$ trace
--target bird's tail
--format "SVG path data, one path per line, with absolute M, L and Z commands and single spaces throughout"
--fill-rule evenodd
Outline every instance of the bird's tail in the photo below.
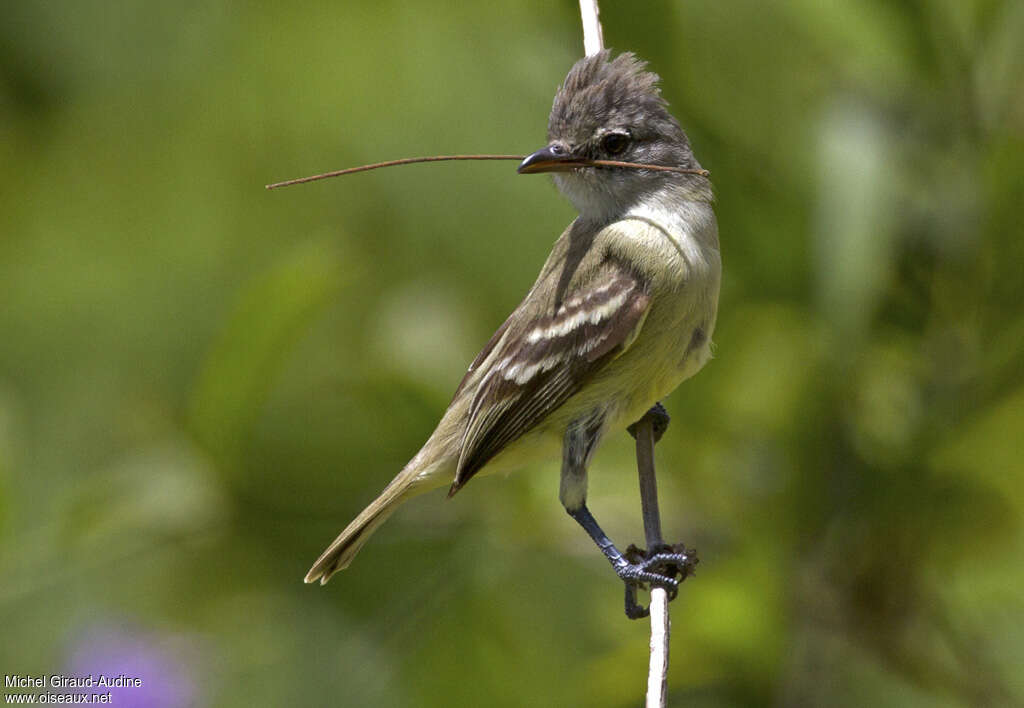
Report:
M 436 455 L 437 445 L 434 440 L 438 434 L 435 430 L 435 435 L 387 486 L 336 538 L 313 565 L 305 577 L 305 583 L 312 583 L 318 580 L 324 585 L 334 573 L 347 567 L 372 534 L 390 517 L 402 502 L 449 481 L 454 473 L 455 458 L 449 455 Z
M 360 513 L 339 535 L 328 547 L 313 565 L 305 577 L 305 583 L 312 583 L 318 580 L 324 585 L 334 573 L 347 567 L 372 534 L 395 511 L 402 501 L 413 495 L 409 482 L 400 475 L 385 488 L 383 492 Z

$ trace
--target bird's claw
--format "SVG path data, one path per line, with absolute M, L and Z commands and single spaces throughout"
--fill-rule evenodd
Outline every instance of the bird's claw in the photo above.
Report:
M 629 546 L 624 556 L 629 563 L 617 571 L 619 576 L 625 583 L 625 612 L 630 619 L 638 619 L 649 615 L 649 610 L 636 602 L 636 590 L 651 587 L 660 587 L 666 589 L 669 602 L 677 596 L 679 584 L 694 572 L 694 568 L 699 561 L 694 550 L 687 550 L 683 544 L 671 546 L 664 544 L 652 549 L 650 553 L 633 545 Z

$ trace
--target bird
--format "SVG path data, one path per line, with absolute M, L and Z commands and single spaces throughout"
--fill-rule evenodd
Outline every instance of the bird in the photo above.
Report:
M 326 549 L 305 576 L 305 582 L 325 582 L 350 563 L 371 535 L 402 503 L 428 490 L 448 485 L 450 498 L 479 473 L 508 472 L 539 456 L 561 454 L 559 498 L 566 511 L 590 535 L 627 587 L 627 615 L 631 587 L 644 582 L 673 589 L 678 581 L 663 572 L 666 562 L 684 563 L 685 557 L 664 548 L 638 560 L 621 552 L 605 534 L 587 507 L 587 468 L 602 438 L 637 421 L 711 359 L 721 276 L 721 260 L 711 183 L 694 155 L 688 138 L 658 88 L 660 80 L 634 53 L 604 50 L 576 61 L 556 93 L 549 118 L 546 145 L 525 158 L 517 168 L 520 174 L 550 173 L 558 189 L 579 213 L 557 240 L 531 289 L 472 361 L 433 433 L 415 456 Z M 688 173 L 592 164 L 598 159 L 691 169 Z

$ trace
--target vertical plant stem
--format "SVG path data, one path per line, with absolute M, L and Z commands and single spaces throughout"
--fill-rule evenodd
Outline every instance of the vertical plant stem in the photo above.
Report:
M 650 612 L 651 628 L 649 672 L 645 708 L 665 708 L 669 656 L 670 622 L 668 611 L 668 595 L 665 588 L 651 588 Z M 654 459 L 654 449 L 655 443 L 653 421 L 648 414 L 636 425 L 636 450 L 645 534 L 648 553 L 662 545 L 660 514 L 658 506 Z M 585 55 L 590 56 L 600 52 L 604 47 L 597 0 L 580 0 Z
M 664 708 L 666 700 L 670 636 L 670 619 L 668 611 L 668 594 L 664 588 L 652 587 L 649 611 L 651 623 L 650 656 L 645 708 Z M 657 495 L 654 455 L 655 442 L 652 418 L 646 414 L 636 425 L 636 452 L 647 552 L 651 553 L 663 544 Z
M 586 57 L 600 52 L 604 47 L 602 30 L 599 18 L 598 0 L 580 0 L 580 7 L 584 38 L 584 48 Z

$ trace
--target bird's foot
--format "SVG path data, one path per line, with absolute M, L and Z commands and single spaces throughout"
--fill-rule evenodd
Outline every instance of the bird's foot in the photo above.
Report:
M 636 430 L 639 423 L 645 420 L 650 419 L 653 425 L 654 440 L 656 444 L 670 425 L 670 417 L 663 405 L 659 402 L 649 409 L 640 420 L 628 426 L 627 431 L 635 440 L 636 436 Z
M 669 545 L 665 544 L 655 547 L 648 552 L 631 544 L 623 556 L 628 563 L 616 568 L 616 572 L 625 583 L 625 613 L 631 619 L 639 619 L 649 615 L 649 610 L 636 602 L 637 589 L 645 590 L 649 587 L 660 587 L 667 590 L 669 602 L 677 596 L 679 584 L 694 573 L 694 569 L 699 561 L 695 550 L 685 548 L 684 544 Z

